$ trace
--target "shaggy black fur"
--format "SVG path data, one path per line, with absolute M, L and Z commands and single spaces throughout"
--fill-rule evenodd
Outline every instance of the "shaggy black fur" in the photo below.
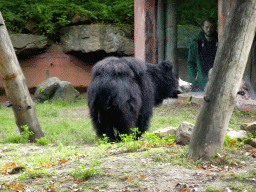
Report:
M 92 71 L 93 77 L 87 91 L 90 113 L 97 135 L 101 137 L 104 133 L 111 141 L 120 140 L 120 136 L 114 134 L 114 127 L 118 132 L 120 134 L 131 134 L 131 128 L 138 127 L 140 132 L 139 136 L 147 130 L 150 119 L 152 115 L 152 110 L 153 106 L 161 103 L 165 99 L 169 97 L 176 98 L 179 93 L 178 88 L 178 80 L 173 72 L 173 65 L 168 61 L 164 61 L 159 64 L 153 64 L 141 62 L 133 57 L 125 57 L 120 59 L 116 57 L 108 57 L 95 64 Z

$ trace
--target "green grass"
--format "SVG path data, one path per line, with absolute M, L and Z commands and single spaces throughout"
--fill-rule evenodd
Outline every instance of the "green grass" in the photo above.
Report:
M 159 106 L 154 108 L 154 114 L 152 119 L 151 120 L 150 128 L 150 132 L 161 128 L 170 127 L 177 127 L 184 121 L 195 124 L 196 120 L 196 116 L 199 112 L 200 107 L 196 106 L 195 108 L 191 108 L 191 104 L 187 103 L 186 103 L 175 105 L 169 104 L 164 107 Z
M 234 112 L 233 112 L 229 123 L 229 127 L 235 130 L 240 130 L 240 125 L 246 123 L 248 123 L 248 121 L 252 121 L 254 119 L 255 122 L 256 114 L 256 113 L 249 112 L 245 111 L 234 110 Z
M 167 127 L 178 127 L 182 121 L 186 121 L 194 124 L 201 107 L 192 103 L 174 104 L 170 104 L 154 108 L 154 114 L 152 118 L 148 132 L 144 133 L 141 139 L 135 141 L 137 129 L 133 129 L 134 134 L 121 136 L 123 141 L 118 143 L 108 143 L 108 137 L 98 139 L 92 126 L 87 105 L 86 97 L 82 97 L 74 102 L 63 102 L 59 101 L 53 102 L 35 103 L 38 117 L 40 125 L 46 137 L 38 139 L 36 144 L 28 143 L 28 133 L 21 135 L 11 130 L 16 127 L 12 110 L 0 106 L 0 150 L 3 154 L 1 158 L 0 172 L 5 180 L 8 175 L 4 174 L 6 170 L 10 171 L 13 167 L 19 165 L 24 166 L 24 170 L 17 176 L 16 180 L 11 180 L 5 183 L 5 187 L 10 190 L 17 189 L 15 182 L 28 184 L 27 180 L 34 181 L 38 179 L 41 183 L 36 183 L 36 187 L 49 190 L 54 188 L 58 189 L 62 188 L 62 183 L 79 183 L 83 184 L 83 189 L 92 189 L 100 184 L 104 188 L 108 186 L 108 181 L 102 183 L 102 178 L 110 178 L 114 179 L 122 178 L 119 182 L 124 180 L 126 172 L 128 175 L 136 175 L 136 168 L 123 170 L 123 174 L 117 176 L 108 174 L 109 166 L 116 166 L 119 164 L 104 164 L 106 159 L 113 157 L 118 158 L 125 154 L 132 157 L 142 159 L 148 159 L 151 161 L 139 162 L 137 166 L 143 166 L 147 169 L 159 167 L 159 169 L 169 165 L 174 166 L 179 166 L 193 169 L 202 167 L 216 165 L 220 170 L 226 167 L 240 167 L 245 166 L 244 162 L 248 161 L 248 157 L 241 154 L 239 147 L 244 143 L 226 136 L 223 150 L 209 162 L 205 162 L 201 160 L 195 162 L 191 159 L 185 158 L 189 146 L 181 146 L 174 143 L 175 136 L 171 135 L 164 138 L 160 138 L 151 132 L 157 129 Z M 241 174 L 223 173 L 225 175 L 221 179 L 231 181 L 229 187 L 235 191 L 246 189 L 253 192 L 250 181 L 255 178 L 255 169 L 250 172 Z M 234 111 L 229 126 L 236 129 L 240 129 L 240 124 L 252 120 L 256 120 L 256 114 L 247 112 Z M 208 191 L 223 191 L 223 188 L 217 188 L 210 185 L 206 187 Z M 140 180 L 134 177 L 133 184 L 140 184 Z M 53 178 L 58 178 L 53 187 L 52 182 Z M 86 144 L 96 144 L 93 147 Z M 65 166 L 65 173 L 61 172 Z M 14 137 L 18 141 L 13 141 Z
M 37 142 L 44 145 L 50 143 L 60 143 L 64 145 L 70 145 L 91 144 L 96 142 L 97 138 L 90 119 L 87 104 L 86 97 L 82 97 L 73 102 L 56 101 L 53 103 L 47 101 L 43 103 L 35 103 L 37 114 L 41 128 L 45 135 L 46 136 Z M 149 132 L 152 132 L 158 129 L 168 127 L 177 127 L 184 121 L 195 124 L 197 115 L 201 107 L 191 103 L 184 103 L 182 104 L 170 104 L 154 108 L 154 113 L 149 126 Z M 16 127 L 15 121 L 12 109 L 10 108 L 0 107 L 0 135 L 9 135 L 10 137 L 18 137 L 19 134 L 12 131 L 14 127 Z M 247 122 L 252 119 L 256 120 L 256 114 L 248 112 L 234 111 L 229 123 L 229 127 L 236 130 L 240 129 L 240 125 Z M 0 143 L 4 143 L 13 142 L 13 140 L 11 139 L 0 137 Z
M 200 110 L 200 106 L 198 106 L 192 103 L 183 103 L 181 104 L 169 104 L 165 106 L 161 106 L 157 107 L 154 108 L 154 114 L 152 120 L 151 118 L 150 131 L 151 132 L 161 128 L 170 127 L 177 127 L 184 121 L 186 121 L 190 123 L 195 124 Z M 249 112 L 245 111 L 234 110 L 231 117 L 228 127 L 233 129 L 236 130 L 240 130 L 241 123 L 242 124 L 250 122 L 255 121 L 256 121 L 256 113 Z
M 95 133 L 92 126 L 91 121 L 89 117 L 81 117 L 81 114 L 77 113 L 77 117 L 71 114 L 72 110 L 74 110 L 78 108 L 83 109 L 87 109 L 87 103 L 86 98 L 79 98 L 74 102 L 70 102 L 56 101 L 53 103 L 47 101 L 43 103 L 35 103 L 38 119 L 42 130 L 45 136 L 42 140 L 41 138 L 41 143 L 47 143 L 51 142 L 56 143 L 61 143 L 64 145 L 76 145 L 88 143 L 93 143 L 95 139 Z M 14 127 L 16 127 L 14 116 L 11 108 L 0 107 L 0 134 L 5 134 L 17 136 L 19 134 L 12 131 Z M 7 143 L 12 141 L 5 138 L 0 137 L 0 143 Z M 80 112 L 85 114 L 85 111 Z

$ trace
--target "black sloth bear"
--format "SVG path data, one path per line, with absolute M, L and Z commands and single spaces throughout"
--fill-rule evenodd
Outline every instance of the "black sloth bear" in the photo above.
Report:
M 180 92 L 179 85 L 179 80 L 174 73 L 172 64 L 168 61 L 163 61 L 158 64 L 145 63 L 136 59 L 133 57 L 125 57 L 121 58 L 113 57 L 108 57 L 96 63 L 92 70 L 93 77 L 87 91 L 88 104 L 90 111 L 90 115 L 98 136 L 101 137 L 104 133 L 111 141 L 120 140 L 119 134 L 129 134 L 132 133 L 131 128 L 136 128 L 137 126 L 140 133 L 138 137 L 147 130 L 150 119 L 152 115 L 153 106 L 162 103 L 163 100 L 167 98 L 177 98 Z

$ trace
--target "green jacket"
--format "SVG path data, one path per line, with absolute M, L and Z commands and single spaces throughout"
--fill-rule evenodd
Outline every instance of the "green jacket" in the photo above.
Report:
M 201 46 L 202 42 L 206 39 L 203 32 L 202 31 L 196 36 L 195 40 L 194 38 L 190 44 L 190 47 L 188 55 L 187 64 L 188 73 L 189 77 L 189 83 L 190 81 L 193 85 L 193 87 L 192 92 L 199 91 L 204 91 L 204 88 L 207 82 L 207 75 L 203 68 L 203 61 L 202 56 L 200 52 L 199 46 Z M 216 45 L 217 47 L 218 38 L 217 31 L 214 35 L 216 40 Z

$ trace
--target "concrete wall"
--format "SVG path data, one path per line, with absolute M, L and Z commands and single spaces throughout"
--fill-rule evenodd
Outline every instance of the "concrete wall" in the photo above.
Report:
M 61 50 L 55 47 L 49 49 L 44 53 L 34 56 L 28 58 L 23 60 L 19 60 L 20 65 L 24 74 L 28 88 L 32 88 L 36 86 L 43 81 L 48 77 L 54 77 L 54 76 L 58 77 L 62 80 L 71 82 L 73 86 L 81 86 L 86 87 L 89 85 L 91 78 L 91 69 L 93 65 L 90 65 L 77 59 L 75 56 L 63 53 Z M 0 81 L 0 87 L 3 87 L 3 83 L 4 82 Z

